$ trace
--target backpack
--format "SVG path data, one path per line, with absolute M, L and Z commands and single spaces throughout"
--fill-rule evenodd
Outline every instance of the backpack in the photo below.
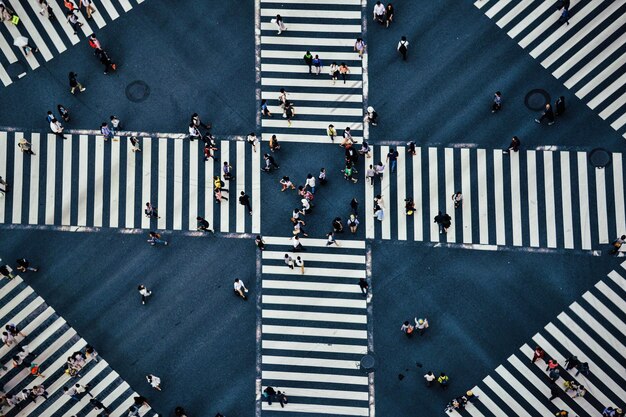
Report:
M 405 53 L 407 50 L 406 43 L 402 41 L 401 40 L 400 48 L 399 46 L 399 50 L 401 53 Z

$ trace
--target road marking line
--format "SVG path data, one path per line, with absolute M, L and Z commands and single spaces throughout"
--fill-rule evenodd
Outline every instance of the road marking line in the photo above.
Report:
M 167 192 L 168 188 L 167 180 L 168 160 L 167 149 L 168 143 L 167 139 L 161 138 L 158 141 L 158 198 L 158 212 L 160 217 L 157 221 L 158 228 L 162 230 L 167 228 L 167 217 L 168 213 L 167 208 Z
M 104 175 L 104 138 L 101 136 L 96 136 L 95 141 L 95 164 L 94 187 L 94 227 L 102 227 L 103 221 L 103 213 Z M 45 224 L 52 224 L 54 218 L 53 216 L 51 222 Z M 50 150 L 48 147 L 48 154 L 50 154 Z M 50 176 L 50 169 L 48 173 Z
M 47 168 L 46 183 L 45 224 L 50 225 L 54 224 L 55 212 L 55 195 L 56 197 L 55 188 L 56 182 L 55 178 L 56 170 L 56 136 L 52 134 L 47 134 L 47 145 L 46 154 Z M 96 173 L 98 173 L 98 161 L 96 157 Z M 102 176 L 102 167 L 100 167 L 100 173 Z
M 150 217 L 145 216 L 144 208 L 145 202 L 152 202 L 151 193 L 151 137 L 146 137 L 142 139 L 142 152 L 143 156 L 142 163 L 142 200 L 140 205 L 141 225 L 141 229 L 150 229 Z
M 229 232 L 229 209 L 230 201 L 234 198 L 236 199 L 236 193 L 233 193 L 234 197 L 232 197 L 230 193 L 227 190 L 226 192 L 228 200 L 224 200 L 220 203 L 217 204 L 220 206 L 220 232 Z M 230 149 L 229 148 L 229 142 L 222 139 L 221 144 L 221 156 L 220 160 L 222 163 L 229 162 Z M 230 182 L 227 182 L 228 190 L 232 189 Z M 223 172 L 221 166 L 217 168 L 222 172 L 221 178 L 223 178 Z M 225 178 L 223 182 L 226 182 Z
M 406 211 L 403 209 L 405 204 L 406 194 L 406 184 L 407 180 L 405 163 L 406 163 L 406 148 L 402 146 L 396 149 L 399 154 L 397 161 L 396 188 L 397 186 L 397 218 L 398 240 L 407 240 L 407 218 Z
M 522 218 L 521 201 L 520 156 L 520 152 L 514 152 L 509 154 L 510 160 L 511 184 L 511 207 L 513 243 L 514 246 L 522 246 Z
M 451 218 L 451 225 L 446 236 L 447 242 L 452 243 L 456 243 L 456 220 L 454 203 L 451 197 L 456 191 L 454 177 L 454 148 L 444 148 L 445 162 L 445 211 Z
M 430 147 L 428 148 L 429 154 L 429 190 L 430 212 L 430 217 L 429 221 L 430 225 L 430 240 L 433 242 L 438 242 L 440 241 L 438 225 L 434 222 L 430 222 L 430 220 L 437 216 L 439 211 L 439 205 L 438 198 L 439 200 L 438 179 L 438 158 L 437 154 L 439 149 Z
M 588 183 L 587 160 L 587 154 L 584 152 L 577 152 L 578 166 L 579 201 L 581 235 L 582 249 L 588 250 L 591 249 L 591 228 L 590 219 L 589 196 Z
M 111 143 L 111 155 L 110 180 L 109 223 L 109 227 L 117 228 L 119 224 L 120 196 L 119 197 L 120 185 L 119 175 L 121 171 L 120 166 L 120 146 L 119 137 L 115 136 Z
M 195 218 L 199 216 L 198 201 L 198 184 L 199 180 L 198 171 L 198 164 L 199 156 L 203 151 L 199 145 L 200 141 L 189 141 L 189 156 L 190 160 L 189 167 L 189 196 L 188 219 L 188 230 L 192 231 L 197 229 L 197 222 Z
M 383 219 L 381 223 L 381 235 L 382 239 L 391 239 L 391 197 L 390 182 L 392 174 L 390 160 L 385 162 L 387 168 L 381 179 L 381 190 L 380 194 L 383 200 L 387 204 L 383 204 Z M 381 158 L 386 158 L 389 151 L 389 146 L 380 146 Z
M 29 189 L 30 191 L 29 204 L 29 224 L 38 224 L 39 220 L 39 194 L 40 156 L 41 142 L 39 133 L 31 133 L 31 141 L 33 148 L 38 150 L 35 155 L 30 156 L 31 167 Z M 0 164 L 3 163 L 1 160 Z
M 543 153 L 544 163 L 545 198 L 546 212 L 546 224 L 547 244 L 548 248 L 556 248 L 557 244 L 556 227 L 556 214 L 555 197 L 554 184 L 553 161 L 553 151 L 546 151 Z
M 530 149 L 527 153 L 527 168 L 528 190 L 529 223 L 530 247 L 539 247 L 540 243 L 539 238 L 539 219 L 538 208 L 537 185 L 537 174 L 536 151 Z
M 495 211 L 496 241 L 497 245 L 506 245 L 505 226 L 504 192 L 503 179 L 503 165 L 502 156 L 503 154 L 501 150 L 496 149 L 493 151 L 494 161 L 494 189 Z
M 248 213 L 246 213 L 246 208 L 241 204 L 239 204 L 238 199 L 241 192 L 245 192 L 245 181 L 246 165 L 245 150 L 246 143 L 242 142 L 237 142 L 236 145 L 236 189 L 235 198 L 237 199 L 236 206 L 236 233 L 243 233 L 245 230 L 245 220 Z M 261 152 L 260 148 L 257 153 Z
M 24 183 L 23 174 L 24 156 L 24 152 L 14 152 L 13 182 L 13 188 L 12 192 L 13 196 L 12 219 L 12 224 L 20 224 L 22 216 L 23 193 Z M 23 133 L 17 131 L 14 136 L 16 145 L 24 137 Z
M 471 192 L 472 186 L 471 177 L 470 150 L 466 148 L 461 148 L 461 182 L 463 199 L 461 208 L 463 221 L 463 243 L 472 243 L 473 239 L 472 226 L 473 226 L 472 219 L 472 197 Z
M 174 159 L 173 163 L 174 167 L 173 208 L 172 214 L 173 216 L 172 228 L 175 230 L 182 230 L 182 212 L 183 198 L 182 194 L 184 178 L 183 177 L 183 141 L 176 141 L 174 144 Z

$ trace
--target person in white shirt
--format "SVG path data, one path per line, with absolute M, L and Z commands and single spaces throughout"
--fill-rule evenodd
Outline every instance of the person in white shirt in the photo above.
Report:
M 433 382 L 436 378 L 432 371 L 429 371 L 428 373 L 424 375 L 424 377 L 426 381 L 426 385 L 429 387 L 431 386 Z
M 397 50 L 402 54 L 404 60 L 406 61 L 409 42 L 407 41 L 406 36 L 402 36 L 397 46 Z
M 291 269 L 294 269 L 294 263 L 293 259 L 289 254 L 285 254 L 284 257 L 285 264 Z
M 304 262 L 300 256 L 297 256 L 295 260 L 295 265 L 301 268 L 301 274 L 304 274 L 304 270 L 305 270 L 304 266 Z
M 307 176 L 305 183 L 305 187 L 304 188 L 308 187 L 311 189 L 311 193 L 314 194 L 315 194 L 316 181 L 315 177 L 311 174 L 309 173 Z
M 246 292 L 247 294 L 248 290 L 246 287 L 242 280 L 236 279 L 234 281 L 234 290 L 235 294 L 239 296 L 245 300 L 247 300 L 247 298 L 245 294 Z
M 192 141 L 196 139 L 201 139 L 201 134 L 199 130 L 194 124 L 195 123 L 190 123 L 189 126 L 189 139 Z
M 306 215 L 307 214 L 310 212 L 311 208 L 310 202 L 305 198 L 303 198 L 302 200 L 301 198 L 302 208 Z
M 414 319 L 416 328 L 419 332 L 420 336 L 423 335 L 424 331 L 429 327 L 429 323 L 427 319 L 425 318 L 419 318 L 419 320 L 416 316 Z
M 160 391 L 162 390 L 160 385 L 161 383 L 161 379 L 158 377 L 152 374 L 150 374 L 146 376 L 146 378 L 149 384 L 155 389 Z
M 259 140 L 255 133 L 253 132 L 247 136 L 247 142 L 251 145 L 254 152 L 256 152 L 256 146 L 259 142 Z
M 148 290 L 144 285 L 139 285 L 138 287 L 138 291 L 141 296 L 141 300 L 143 305 L 145 305 L 148 297 L 152 295 L 152 291 Z
M 92 15 L 92 13 L 96 12 L 95 8 L 94 8 L 92 0 L 81 0 L 81 4 L 84 8 L 85 7 L 87 15 L 87 19 L 91 19 Z
M 292 252 L 299 252 L 305 250 L 298 237 L 299 236 L 293 236 L 292 239 L 292 245 L 293 247 Z
M 373 20 L 377 21 L 382 24 L 383 23 L 385 23 L 385 15 L 386 11 L 384 6 L 381 1 L 377 1 L 375 5 L 374 4 L 373 15 Z
M 50 122 L 50 128 L 52 132 L 56 135 L 62 137 L 63 139 L 67 139 L 66 138 L 63 134 L 64 129 L 60 122 L 55 118 L 52 118 Z

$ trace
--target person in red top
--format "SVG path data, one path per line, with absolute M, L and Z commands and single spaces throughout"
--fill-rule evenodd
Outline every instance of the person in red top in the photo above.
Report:
M 550 359 L 547 364 L 547 366 L 546 371 L 555 369 L 559 367 L 559 365 L 557 361 L 552 359 Z

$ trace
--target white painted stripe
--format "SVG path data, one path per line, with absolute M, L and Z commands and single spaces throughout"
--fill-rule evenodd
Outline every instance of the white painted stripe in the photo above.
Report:
M 10 64 L 17 62 L 17 57 L 14 53 L 11 47 L 5 38 L 3 34 L 0 34 L 0 49 L 5 57 L 6 57 Z
M 298 403 L 290 402 L 287 408 L 283 408 L 270 406 L 267 402 L 263 402 L 261 406 L 261 410 L 270 410 L 279 412 L 302 413 L 327 414 L 337 416 L 369 416 L 370 412 L 368 407 L 356 407 L 332 405 Z
M 136 152 L 132 152 L 132 147 L 130 143 L 130 139 L 125 140 L 126 156 L 126 187 L 125 198 L 126 202 L 125 215 L 125 228 L 135 228 L 135 215 L 137 211 L 135 206 L 136 160 L 137 157 Z
M 626 392 L 605 373 L 601 367 L 600 367 L 585 355 L 570 339 L 551 323 L 546 326 L 546 330 L 552 334 L 560 344 L 564 346 L 570 353 L 577 356 L 581 361 L 589 363 L 590 369 L 593 369 L 593 373 L 602 383 L 619 397 L 623 399 L 626 395 Z M 612 402 L 609 401 L 605 401 L 606 397 L 598 390 L 593 390 L 594 396 L 597 399 L 602 403 L 608 404 Z M 624 369 L 623 365 L 613 370 L 619 374 L 619 369 Z M 593 387 L 588 379 L 586 383 L 589 387 Z M 585 338 L 590 338 L 585 334 Z M 624 377 L 623 372 L 620 376 Z
M 288 290 L 307 291 L 336 292 L 354 294 L 360 294 L 361 290 L 357 284 L 336 284 L 328 282 L 291 281 L 283 281 L 264 279 L 262 284 L 263 288 L 272 289 Z
M 119 137 L 115 136 L 111 142 L 111 155 L 110 180 L 110 203 L 109 226 L 110 227 L 118 228 L 119 223 L 120 194 L 119 196 L 120 184 L 119 178 L 120 172 L 120 146 Z
M 357 279 L 361 278 L 365 278 L 365 270 L 355 270 L 335 268 L 306 267 L 304 276 L 321 276 L 343 278 L 353 278 Z M 296 269 L 291 269 L 285 266 L 262 265 L 262 273 L 267 274 L 294 275 L 301 275 L 300 271 Z M 307 246 L 303 243 L 305 247 Z
M 446 208 L 445 211 L 451 218 L 451 225 L 446 236 L 447 238 L 447 242 L 452 243 L 456 242 L 456 220 L 454 203 L 451 197 L 458 190 L 455 188 L 454 173 L 454 148 L 445 148 L 444 152 L 445 158 L 445 204 Z
M 251 198 L 251 203 L 253 212 L 252 219 L 252 233 L 260 233 L 261 227 L 261 200 L 262 196 L 261 187 L 261 148 L 260 150 L 252 155 L 252 170 L 251 177 L 252 181 Z
M 245 156 L 246 143 L 240 141 L 236 143 L 236 170 L 237 168 L 236 177 L 236 193 L 233 194 L 233 199 L 236 199 L 236 232 L 241 233 L 245 232 L 245 219 L 248 214 L 245 207 L 239 203 L 238 199 L 242 191 L 245 192 L 245 169 L 246 165 Z M 261 152 L 260 148 L 257 152 Z
M 521 33 L 521 32 L 527 28 L 538 18 L 547 10 L 554 6 L 548 2 L 541 2 L 536 8 L 523 19 L 506 34 L 513 39 Z M 520 47 L 525 48 L 530 41 L 535 38 L 532 38 L 528 43 L 523 45 L 520 42 Z M 538 32 L 537 36 L 540 34 Z
M 611 271 L 608 275 L 625 293 L 626 291 L 626 281 L 620 274 L 615 271 Z M 622 265 L 621 263 L 622 268 L 626 269 L 626 262 L 622 262 Z
M 573 217 L 572 210 L 571 180 L 571 176 L 569 154 L 566 150 L 560 153 L 561 168 L 562 212 L 564 240 L 564 247 L 568 249 L 574 249 Z
M 617 130 L 621 129 L 625 124 L 626 126 L 626 113 L 625 113 L 617 119 L 612 123 L 611 122 L 611 127 Z
M 559 66 L 552 74 L 558 79 L 571 69 L 596 48 L 607 39 L 608 39 L 615 30 L 624 23 L 616 20 L 612 25 L 608 27 L 601 33 L 596 36 L 592 41 L 588 42 L 564 63 Z M 612 45 L 607 48 L 602 50 L 600 53 L 593 57 L 592 61 L 597 60 L 603 60 L 611 53 L 615 51 L 614 46 L 621 43 L 623 45 L 626 38 L 626 32 L 622 36 L 612 43 Z M 567 84 L 581 76 L 578 74 L 587 73 L 585 67 L 591 67 L 591 63 L 587 63 L 583 69 L 579 70 L 573 77 L 567 80 L 566 86 L 571 89 L 571 85 L 568 86 Z
M 62 225 L 71 225 L 72 193 L 72 147 L 73 137 L 66 135 L 69 137 L 65 140 L 63 140 L 63 174 L 62 181 L 63 179 L 62 192 Z
M 481 8 L 489 2 L 489 0 L 476 0 L 473 5 L 479 9 Z
M 111 371 L 96 385 L 90 389 L 90 393 L 95 396 L 97 396 L 107 388 L 113 381 L 117 379 L 119 375 L 115 371 Z M 85 396 L 63 415 L 63 417 L 72 417 L 77 414 L 85 407 L 89 404 L 89 400 L 92 397 Z M 103 363 L 107 363 L 103 360 L 99 360 Z
M 7 166 L 6 164 L 7 160 L 7 132 L 0 131 L 0 175 L 3 179 L 7 180 L 6 172 Z M 6 195 L 2 196 L 4 197 L 0 197 L 0 223 L 5 223 L 5 215 Z
M 127 392 L 123 395 L 127 397 L 123 402 L 119 404 L 117 408 L 113 410 L 112 415 L 123 416 L 134 403 L 134 398 L 137 394 L 134 392 L 129 393 Z
M 544 164 L 545 196 L 546 230 L 547 240 L 547 246 L 550 248 L 556 248 L 557 243 L 556 234 L 556 215 L 555 196 L 554 185 L 553 162 L 553 151 L 543 151 Z
M 534 0 L 521 0 L 517 5 L 507 12 L 507 14 L 497 21 L 496 24 L 498 27 L 502 28 L 508 24 L 517 17 L 528 7 L 533 4 Z
M 472 236 L 472 211 L 471 176 L 470 153 L 470 149 L 466 148 L 461 148 L 461 183 L 463 199 L 462 204 L 463 232 L 463 243 L 473 243 Z
M 129 1 L 127 0 L 118 0 L 125 12 L 127 12 L 132 9 L 132 7 Z
M 617 59 L 607 66 L 599 73 L 577 91 L 575 93 L 577 97 L 581 99 L 583 98 L 602 83 L 610 79 L 614 72 L 623 67 L 623 63 L 626 58 L 626 51 Z M 592 109 L 594 108 L 608 97 L 607 93 L 614 91 L 618 85 L 623 84 L 623 80 L 617 79 L 608 87 L 603 92 L 603 94 L 597 96 L 588 104 Z
M 261 8 L 261 16 L 274 18 L 278 13 L 284 18 L 312 18 L 337 19 L 361 19 L 361 10 L 331 10 L 309 9 L 289 9 Z
M 358 314 L 319 313 L 315 312 L 280 310 L 274 310 L 262 309 L 262 318 L 273 319 L 305 321 L 336 322 L 342 323 L 363 324 L 367 324 L 367 316 Z
M 626 71 L 624 74 L 614 81 L 607 87 L 598 94 L 590 101 L 586 104 L 592 109 L 595 109 L 598 105 L 602 103 L 619 89 L 626 84 Z M 604 119 L 614 112 L 618 108 L 624 103 L 618 104 L 624 99 L 622 95 L 621 101 L 620 99 L 616 100 L 618 107 L 616 108 L 610 106 L 602 113 L 606 116 L 601 118 Z M 578 92 L 576 95 L 578 96 Z
M 333 84 L 331 79 L 329 77 L 310 79 L 286 78 L 280 78 L 262 77 L 261 81 L 261 85 L 266 86 L 276 86 L 288 88 L 289 87 L 312 88 L 330 88 L 339 89 L 343 88 L 352 89 L 358 89 L 362 88 L 362 81 L 358 80 L 347 80 L 346 83 L 340 82 Z
M 60 329 L 67 324 L 61 317 L 57 317 L 51 324 L 47 325 L 36 335 L 34 339 L 30 340 L 28 344 L 31 352 L 34 351 Z M 27 325 L 24 329 L 24 333 L 26 330 L 33 331 L 42 324 L 56 312 L 49 306 L 44 312 L 33 321 L 34 322 L 39 323 L 35 326 Z
M 29 65 L 31 69 L 35 69 L 39 67 L 39 63 L 37 59 L 34 54 L 25 55 L 19 48 L 22 55 Z M 11 35 L 12 38 L 15 39 L 22 36 L 20 31 L 15 25 L 7 23 L 5 26 Z
M 582 249 L 589 250 L 591 249 L 591 228 L 590 219 L 589 196 L 588 184 L 587 161 L 587 152 L 577 152 L 578 166 L 579 201 L 580 213 L 580 219 L 581 235 Z
M 626 324 L 620 319 L 602 302 L 591 293 L 587 291 L 583 296 L 583 298 L 609 322 L 625 336 L 626 336 Z
M 54 224 L 55 210 L 55 200 L 56 192 L 55 188 L 56 182 L 55 178 L 56 170 L 56 136 L 52 134 L 47 134 L 47 142 L 46 157 L 47 163 L 46 186 L 45 220 L 45 225 L 50 225 Z
M 313 306 L 320 307 L 356 308 L 365 308 L 367 307 L 365 299 L 353 299 L 333 298 L 311 297 L 290 296 L 274 295 L 262 295 L 262 304 L 291 305 Z
M 496 233 L 496 245 L 506 245 L 505 228 L 504 194 L 503 178 L 502 151 L 497 149 L 493 151 L 494 161 L 494 189 L 495 211 Z
M 1 288 L 0 295 L 0 300 L 9 295 L 9 293 L 15 289 L 18 286 L 23 283 L 23 282 L 22 278 L 18 275 L 16 275 L 15 278 L 8 280 L 8 282 Z
M 116 20 L 119 16 L 119 15 L 115 8 L 112 4 L 110 0 L 100 0 L 111 19 L 112 20 Z
M 359 361 L 326 359 L 308 358 L 285 356 L 278 356 L 262 355 L 262 363 L 268 365 L 297 366 L 343 369 L 359 369 Z
M 198 199 L 198 183 L 199 179 L 198 172 L 198 161 L 200 152 L 203 152 L 200 146 L 200 141 L 189 141 L 189 156 L 190 160 L 189 165 L 189 195 L 188 230 L 197 230 L 197 222 L 195 218 L 199 216 Z
M 355 103 L 362 103 L 363 99 L 361 94 L 352 94 L 338 93 L 334 94 L 326 93 L 310 93 L 292 92 L 288 94 L 288 98 L 296 102 L 305 101 L 328 102 Z M 263 99 L 272 100 L 277 100 L 278 92 L 272 91 L 263 91 L 261 95 Z
M 40 141 L 40 133 L 31 133 L 31 141 L 33 148 L 38 150 L 36 154 L 30 156 L 30 161 L 31 167 L 29 188 L 30 192 L 29 201 L 29 224 L 38 224 L 39 200 L 39 182 L 40 148 L 41 150 Z M 1 159 L 0 163 L 2 163 Z
M 366 238 L 371 239 L 375 238 L 375 223 L 377 220 L 373 216 L 374 202 L 373 204 L 374 194 L 374 187 L 366 177 L 366 173 L 367 169 L 363 169 L 362 178 L 364 184 L 365 190 L 365 216 Z M 370 160 L 375 161 L 376 146 L 370 145 L 372 158 Z M 373 164 L 367 164 L 372 166 Z
M 611 332 L 598 322 L 594 317 L 581 307 L 578 303 L 574 302 L 569 308 L 586 323 L 588 326 L 592 330 L 618 352 L 621 356 L 626 358 L 626 346 L 617 338 L 613 336 Z
M 599 116 L 604 120 L 605 120 L 612 115 L 618 110 L 622 108 L 626 103 L 626 92 L 618 98 L 612 101 L 610 105 L 607 106 L 604 110 L 599 113 Z M 626 84 L 626 81 L 621 84 L 623 85 Z M 613 123 L 611 126 L 613 127 Z
M 326 5 L 329 4 L 334 5 L 338 5 L 361 6 L 361 0 L 281 0 L 279 4 L 303 4 L 307 5 L 318 4 L 322 4 Z M 259 0 L 263 3 L 276 3 L 276 0 Z
M 570 25 L 561 25 L 558 29 L 554 30 L 536 47 L 529 54 L 534 58 L 536 58 L 552 46 L 560 39 L 567 34 L 570 30 L 574 30 L 580 22 L 600 4 L 596 2 L 597 3 L 587 3 L 585 7 L 576 9 L 576 12 L 569 21 Z M 546 21 L 540 25 L 543 29 L 553 28 L 554 22 L 559 19 L 555 19 L 552 21 Z M 553 15 L 560 16 L 560 12 L 556 11 Z M 569 41 L 569 36 L 566 42 L 567 44 Z M 574 6 L 570 4 L 570 8 Z M 604 11 L 599 14 L 604 14 Z
M 205 202 L 204 215 L 203 217 L 209 222 L 210 226 L 213 230 L 216 230 L 216 226 L 214 223 L 214 186 L 213 182 L 214 160 L 213 158 L 209 158 L 209 161 L 204 162 L 205 168 L 205 184 L 203 189 Z M 219 163 L 218 168 L 219 170 Z
M 626 312 L 626 301 L 621 297 L 617 294 L 609 287 L 603 282 L 598 282 L 595 286 L 601 293 L 620 309 L 624 312 Z
M 363 109 L 360 107 L 322 107 L 308 106 L 306 101 L 303 106 L 298 105 L 297 110 L 297 115 L 309 115 L 331 117 L 358 117 L 360 122 L 363 117 Z M 278 114 L 282 114 L 282 110 L 277 104 L 268 106 L 271 113 Z M 329 140 L 326 136 L 326 141 L 328 144 Z
M 517 415 L 523 417 L 531 417 L 531 415 L 512 397 L 502 388 L 489 376 L 488 376 L 482 380 L 497 396 L 501 398 L 504 403 Z
M 365 249 L 365 242 L 358 240 L 337 240 L 341 248 L 346 249 Z M 268 244 L 275 245 L 292 246 L 291 238 L 285 237 L 265 236 L 264 241 Z M 306 247 L 308 246 L 315 247 L 326 247 L 327 239 L 300 238 L 300 242 Z M 335 247 L 333 246 L 327 248 L 330 250 Z
M 96 7 L 96 12 L 92 12 L 92 17 L 96 24 L 99 29 L 103 28 L 106 24 L 106 22 L 103 17 L 101 13 L 99 13 L 99 11 Z M 84 14 L 86 15 L 86 10 L 84 10 Z
M 368 376 L 362 376 L 336 375 L 331 374 L 309 373 L 290 372 L 268 371 L 262 371 L 262 378 L 265 380 L 295 381 L 316 382 L 336 384 L 368 385 Z
M 414 241 L 423 241 L 423 225 L 424 209 L 423 204 L 424 200 L 422 192 L 422 180 L 421 147 L 415 147 L 416 154 L 411 157 L 413 166 L 413 198 L 415 205 L 415 211 L 413 216 L 414 230 Z
M 499 0 L 485 13 L 486 16 L 491 19 L 498 13 L 506 7 L 512 1 L 510 0 Z
M 330 46 L 338 48 L 343 47 L 353 49 L 355 41 L 352 37 L 342 38 L 316 38 L 275 36 L 261 36 L 261 44 L 270 45 L 291 45 L 303 47 L 316 46 Z M 308 67 L 304 67 L 307 72 L 308 72 Z M 262 71 L 266 71 L 263 68 Z
M 77 198 L 78 202 L 77 217 L 77 226 L 87 226 L 88 177 L 88 167 L 89 145 L 89 139 L 87 135 L 79 135 L 78 140 L 79 153 L 78 158 L 79 158 L 78 177 L 78 194 Z
M 380 194 L 383 199 L 383 219 L 381 223 L 381 235 L 382 239 L 391 239 L 391 201 L 390 178 L 392 174 L 391 169 L 390 161 L 386 160 L 385 163 L 385 172 L 380 180 L 381 184 L 381 189 Z M 381 155 L 379 159 L 386 158 L 389 151 L 389 146 L 381 146 L 380 151 Z
M 614 41 L 609 46 L 605 48 L 596 55 L 579 70 L 564 83 L 564 86 L 570 89 L 590 73 L 594 70 L 610 56 L 622 47 L 626 42 L 626 33 L 625 33 Z M 567 65 L 569 61 L 562 65 Z M 557 73 L 561 68 L 554 72 Z
M 492 399 L 488 397 L 486 393 L 479 388 L 480 387 L 475 386 L 472 390 L 474 394 L 480 397 L 480 402 L 495 416 L 508 416 Z
M 430 211 L 430 219 L 434 219 L 438 215 L 439 209 L 439 204 L 438 200 L 439 196 L 438 183 L 438 171 L 437 148 L 430 147 L 428 148 L 429 154 L 429 159 L 428 163 L 429 167 L 429 189 Z M 438 225 L 434 222 L 430 222 L 430 240 L 433 242 L 440 242 Z
M 326 33 L 348 33 L 361 34 L 361 25 L 354 25 L 338 24 L 334 25 L 328 24 L 313 24 L 291 23 L 286 25 L 289 32 L 303 32 Z M 277 26 L 270 22 L 261 22 L 261 31 L 268 30 L 274 31 L 277 30 Z
M 337 62 L 346 62 L 348 67 L 355 66 L 360 66 L 360 60 L 357 53 L 353 51 L 349 52 L 324 52 L 322 57 L 323 61 L 330 62 L 336 61 Z M 261 51 L 261 58 L 268 59 L 278 59 L 282 61 L 289 59 L 297 60 L 298 63 L 302 62 L 303 58 L 303 52 L 296 50 L 283 50 L 265 49 Z M 350 69 L 350 73 L 349 80 L 353 76 Z
M 145 137 L 142 141 L 143 148 L 142 149 L 143 158 L 142 163 L 142 198 L 140 206 L 141 208 L 141 227 L 144 229 L 150 229 L 150 218 L 147 217 L 144 212 L 145 203 L 152 201 L 151 196 L 151 137 Z
M 294 336 L 323 337 L 338 338 L 367 339 L 367 330 L 338 329 L 334 328 L 321 328 L 297 326 L 287 326 L 265 325 L 262 326 L 262 334 L 276 334 Z
M 292 120 L 291 126 L 289 126 L 287 120 L 283 118 L 269 119 L 263 119 L 261 123 L 262 127 L 268 128 L 285 128 L 289 127 L 294 130 L 301 129 L 315 129 L 318 131 L 323 131 L 327 128 L 329 124 L 336 124 L 329 120 L 300 120 L 296 118 Z M 362 121 L 353 121 L 345 124 L 353 131 L 359 131 L 363 130 L 363 126 Z M 328 139 L 324 142 L 328 144 Z
M 340 353 L 353 354 L 367 354 L 367 345 L 340 344 L 316 343 L 285 341 L 263 340 L 262 343 L 262 349 L 288 350 L 295 351 L 318 352 Z
M 529 220 L 529 225 L 530 247 L 539 247 L 539 219 L 538 208 L 537 185 L 536 151 L 530 149 L 527 153 L 527 170 L 528 192 Z
M 174 230 L 182 230 L 182 213 L 183 199 L 182 194 L 184 177 L 183 179 L 183 166 L 184 162 L 183 157 L 183 141 L 177 139 L 174 143 L 174 159 L 173 163 L 174 167 L 174 176 L 173 199 L 173 212 L 172 210 L 173 219 L 172 226 Z
M 576 46 L 608 17 L 610 13 L 614 12 L 619 4 L 613 3 L 606 8 L 592 20 L 579 30 L 567 38 L 567 41 L 553 52 L 545 59 L 540 63 L 545 69 L 552 65 L 565 54 L 573 50 L 578 50 L 577 54 L 572 57 L 568 61 L 574 60 L 571 65 L 578 61 L 593 49 L 597 45 L 608 38 L 612 33 L 619 29 L 626 21 L 625 15 L 617 16 L 616 18 L 603 32 L 594 39 L 590 41 L 585 41 L 585 45 L 581 47 Z M 574 15 L 578 18 L 578 12 Z
M 106 407 L 111 406 L 113 402 L 114 402 L 120 397 L 130 388 L 126 382 L 124 382 L 118 386 L 110 393 L 103 399 L 101 401 Z M 97 409 L 93 409 L 86 417 L 95 417 L 101 413 Z M 121 414 L 116 414 L 121 416 L 123 414 L 119 413 Z
M 339 399 L 357 401 L 368 401 L 369 397 L 368 392 L 364 391 L 331 390 L 325 389 L 313 389 L 289 387 L 288 392 L 290 398 L 299 397 L 314 398 L 335 399 Z M 293 404 L 293 400 L 290 403 L 291 406 Z
M 615 236 L 621 236 L 626 229 L 626 213 L 624 195 L 623 167 L 622 160 L 622 154 L 615 152 L 612 155 L 614 191 L 615 207 L 616 227 Z
M 20 22 L 26 30 L 29 36 L 35 44 L 34 46 L 39 49 L 39 51 L 42 55 L 46 61 L 50 61 L 53 57 L 53 56 L 44 40 L 26 12 L 19 1 L 14 1 L 10 3 L 13 6 L 16 13 L 20 18 Z
M 22 221 L 22 212 L 24 180 L 24 174 L 23 170 L 24 160 L 24 153 L 20 151 L 16 151 L 14 154 L 13 181 L 13 187 L 11 193 L 13 194 L 12 221 L 13 224 L 20 224 Z M 17 145 L 24 136 L 22 132 L 16 132 L 14 136 L 15 142 Z
M 397 172 L 396 176 L 397 198 L 397 204 L 398 240 L 407 240 L 407 216 L 405 210 L 403 209 L 405 204 L 407 180 L 406 175 L 406 151 L 405 147 L 401 146 L 397 148 L 399 155 L 397 159 Z
M 96 136 L 95 141 L 95 164 L 94 187 L 94 227 L 101 227 L 103 223 L 103 211 L 104 179 L 104 140 L 102 136 Z
M 542 415 L 548 415 L 552 414 L 550 410 L 541 403 L 531 392 L 526 389 L 524 385 L 517 380 L 515 376 L 508 371 L 505 367 L 501 365 L 496 368 L 496 372 L 530 405 Z
M 158 203 L 157 207 L 160 218 L 156 221 L 159 229 L 166 229 L 167 225 L 167 192 L 168 188 L 167 183 L 167 167 L 168 169 L 167 153 L 168 139 L 164 138 L 160 138 L 158 142 Z
M 476 152 L 476 166 L 478 173 L 478 225 L 480 237 L 480 244 L 485 245 L 489 244 L 489 207 L 487 198 L 488 194 L 487 187 L 487 151 L 484 149 L 478 149 Z
M 232 198 L 230 192 L 223 192 L 222 194 L 230 200 L 223 200 L 219 205 L 220 207 L 220 232 L 229 232 L 229 204 L 231 199 L 234 199 L 236 204 L 236 193 L 232 193 Z M 229 141 L 225 140 L 221 140 L 221 155 L 220 162 L 230 162 L 229 153 L 230 155 L 229 145 Z M 229 190 L 231 189 L 230 183 L 225 180 L 222 174 L 221 177 L 226 184 L 225 188 Z M 220 173 L 223 174 L 222 167 L 218 166 Z
M 365 265 L 366 259 L 364 255 L 347 255 L 341 254 L 319 253 L 310 253 L 302 252 L 298 254 L 304 261 L 326 262 L 349 263 Z M 262 259 L 283 260 L 285 253 L 284 251 L 270 251 L 266 249 L 262 253 Z
M 512 219 L 515 219 L 519 221 L 512 221 L 513 246 L 522 246 L 522 222 L 518 220 L 522 220 L 521 201 L 521 192 L 520 169 L 520 161 L 519 152 L 513 152 L 509 154 L 510 159 L 511 181 L 511 207 Z
M 33 289 L 29 286 L 22 289 L 20 293 L 11 298 L 5 305 L 0 308 L 0 318 L 5 319 L 8 314 L 25 300 L 29 296 L 34 293 Z
M 469 407 L 467 408 L 466 409 L 467 413 L 473 417 L 485 417 L 483 413 L 478 410 L 478 408 L 474 407 Z M 462 415 L 457 412 L 453 410 L 448 414 L 455 417 L 459 417 Z
M 0 65 L 0 79 L 5 87 L 11 84 L 12 82 L 11 78 L 4 68 L 4 66 Z

